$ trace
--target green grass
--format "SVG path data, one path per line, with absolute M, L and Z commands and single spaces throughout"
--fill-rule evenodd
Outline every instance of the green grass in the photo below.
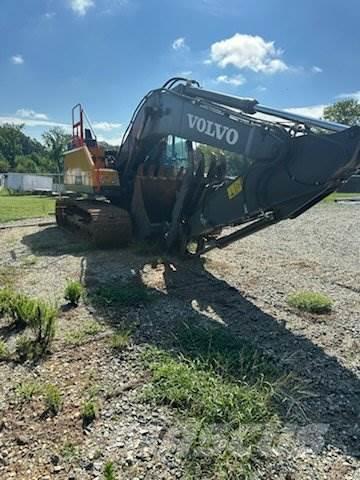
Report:
M 331 312 L 333 303 L 331 299 L 325 295 L 320 293 L 308 291 L 300 291 L 291 294 L 288 296 L 287 301 L 290 306 L 306 312 L 317 314 L 329 313 Z
M 22 196 L 10 195 L 0 195 L 0 223 L 4 223 L 10 221 L 38 217 L 45 217 L 55 212 L 55 199 L 44 197 L 38 197 L 27 195 Z
M 192 417 L 201 419 L 205 424 L 220 423 L 237 428 L 243 423 L 260 422 L 271 419 L 269 407 L 272 391 L 269 385 L 262 383 L 251 385 L 241 382 L 232 381 L 222 377 L 212 368 L 210 364 L 199 360 L 178 360 L 163 354 L 159 359 L 152 364 L 153 383 L 147 393 L 149 398 L 160 404 L 167 404 Z
M 71 345 L 79 345 L 90 337 L 94 336 L 103 331 L 103 326 L 94 320 L 88 320 L 79 328 L 68 331 L 64 336 L 65 342 Z
M 323 199 L 323 202 L 328 203 L 332 203 L 336 201 L 337 200 L 344 200 L 354 198 L 360 198 L 360 193 L 349 193 L 333 192 L 328 196 Z
M 253 462 L 259 451 L 259 442 L 264 429 L 269 429 L 278 424 L 277 401 L 284 401 L 282 390 L 287 391 L 287 376 L 280 373 L 270 358 L 258 351 L 255 347 L 233 335 L 224 327 L 214 327 L 206 328 L 190 322 L 179 326 L 175 339 L 176 349 L 172 354 L 156 349 L 149 349 L 144 357 L 151 373 L 151 381 L 143 391 L 144 400 L 159 405 L 165 405 L 177 411 L 188 425 L 187 430 L 192 433 L 192 441 L 185 459 L 187 478 L 228 479 L 249 479 L 253 473 Z
M 91 294 L 89 296 L 90 301 L 101 306 L 123 306 L 128 307 L 148 303 L 153 300 L 153 296 L 143 284 L 134 281 L 131 281 L 118 284 L 114 282 L 101 286 Z

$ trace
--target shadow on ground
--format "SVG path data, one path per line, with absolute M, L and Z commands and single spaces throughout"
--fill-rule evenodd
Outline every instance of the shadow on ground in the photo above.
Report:
M 304 336 L 294 334 L 279 320 L 263 311 L 245 297 L 236 289 L 206 270 L 203 260 L 183 261 L 137 255 L 130 249 L 124 250 L 100 251 L 92 249 L 86 244 L 77 242 L 73 236 L 53 227 L 24 237 L 23 241 L 34 254 L 52 256 L 70 254 L 82 257 L 83 281 L 90 291 L 100 285 L 120 282 L 129 277 L 142 281 L 151 268 L 159 277 L 159 281 L 165 288 L 162 292 L 156 289 L 153 302 L 142 306 L 132 307 L 127 313 L 137 326 L 136 340 L 172 349 L 172 333 L 178 324 L 178 320 L 191 320 L 203 325 L 213 323 L 215 316 L 232 335 L 250 343 L 262 352 L 270 355 L 280 370 L 286 372 L 293 371 L 306 385 L 307 394 L 302 404 L 308 416 L 307 423 L 324 424 L 328 426 L 325 442 L 354 457 L 360 457 L 360 380 L 355 374 L 343 366 L 336 358 L 331 356 Z M 118 312 L 111 308 L 108 313 L 94 303 L 92 308 L 114 326 L 124 313 L 123 306 Z M 279 408 L 279 414 L 284 421 L 288 421 L 283 409 Z

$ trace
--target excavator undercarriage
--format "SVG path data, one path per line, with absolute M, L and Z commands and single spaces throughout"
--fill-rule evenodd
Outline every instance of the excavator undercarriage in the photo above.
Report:
M 80 104 L 73 108 L 73 133 L 71 145 L 65 155 L 64 184 L 71 195 L 58 199 L 56 206 L 57 225 L 78 231 L 102 247 L 116 247 L 128 244 L 132 238 L 163 240 L 165 249 L 185 253 L 190 242 L 197 243 L 196 256 L 216 247 L 222 248 L 235 241 L 287 218 L 295 218 L 335 190 L 360 168 L 360 127 L 351 127 L 303 117 L 259 105 L 256 100 L 239 98 L 201 89 L 197 82 L 184 79 L 171 79 L 162 88 L 149 92 L 137 107 L 117 153 L 107 152 L 99 145 L 91 126 L 84 128 L 86 116 Z M 234 226 L 230 234 L 222 235 L 223 227 Z M 206 152 L 200 148 L 200 144 L 208 147 Z

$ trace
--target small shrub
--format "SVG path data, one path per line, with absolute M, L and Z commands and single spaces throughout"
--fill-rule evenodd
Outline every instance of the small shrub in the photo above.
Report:
M 66 286 L 64 296 L 65 300 L 67 300 L 71 305 L 76 306 L 78 305 L 80 299 L 84 292 L 84 289 L 80 282 L 76 281 L 69 281 Z
M 287 300 L 289 305 L 298 309 L 304 311 L 317 314 L 328 313 L 332 310 L 333 301 L 325 295 L 316 292 L 306 291 L 301 291 L 289 295 Z
M 36 341 L 41 347 L 43 352 L 46 352 L 50 345 L 55 335 L 56 324 L 56 320 L 58 312 L 54 306 L 39 300 L 35 302 L 34 311 L 32 317 L 30 318 L 29 325 L 32 329 L 36 337 Z
M 18 293 L 12 302 L 11 309 L 13 318 L 18 326 L 28 327 L 33 331 L 34 339 L 24 335 L 19 338 L 16 343 L 16 351 L 20 360 L 33 359 L 40 357 L 47 352 L 55 334 L 55 325 L 57 314 L 57 309 L 53 306 L 46 303 L 40 300 L 30 298 Z
M 116 480 L 116 475 L 114 463 L 111 461 L 107 461 L 104 468 L 104 480 Z
M 113 334 L 110 338 L 110 344 L 111 348 L 117 351 L 121 351 L 125 349 L 129 344 L 131 336 L 131 332 L 129 330 L 125 330 L 123 331 L 117 332 Z
M 82 407 L 82 416 L 83 426 L 85 427 L 90 424 L 94 421 L 97 415 L 97 405 L 95 401 L 96 400 L 90 399 L 86 401 L 85 401 Z
M 9 351 L 6 342 L 2 340 L 0 340 L 0 360 L 3 359 L 7 358 L 9 354 Z
M 43 301 L 31 298 L 23 294 L 16 293 L 8 289 L 4 289 L 0 291 L 0 314 L 6 314 L 12 317 L 17 327 L 20 328 L 30 327 L 33 331 L 35 335 L 35 342 L 38 342 L 39 351 L 45 352 L 48 348 L 55 334 L 55 323 L 57 315 L 57 309 L 53 306 Z
M 22 401 L 29 401 L 35 396 L 40 394 L 42 389 L 42 385 L 38 382 L 31 381 L 33 382 L 23 382 L 18 385 L 16 389 L 16 392 Z
M 48 411 L 53 415 L 55 415 L 60 411 L 62 403 L 62 397 L 59 389 L 56 385 L 50 384 L 49 384 L 44 387 L 43 395 L 44 393 L 44 399 L 45 405 Z
M 15 294 L 12 301 L 11 306 L 11 315 L 14 320 L 17 327 L 20 328 L 24 328 L 30 323 L 35 311 L 35 303 L 32 299 L 25 295 L 21 294 Z

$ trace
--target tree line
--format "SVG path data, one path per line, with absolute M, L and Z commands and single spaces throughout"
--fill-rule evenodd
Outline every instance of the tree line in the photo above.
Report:
M 23 132 L 24 125 L 3 124 L 0 128 L 0 173 L 8 172 L 31 173 L 62 173 L 63 169 L 63 152 L 71 137 L 62 128 L 54 127 L 43 133 L 42 138 L 42 142 L 30 137 Z

